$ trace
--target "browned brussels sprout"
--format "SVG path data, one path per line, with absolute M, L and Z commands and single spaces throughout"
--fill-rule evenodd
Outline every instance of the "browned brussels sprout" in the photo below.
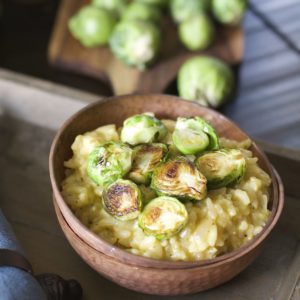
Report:
M 244 175 L 246 166 L 246 162 L 240 150 L 236 149 L 221 149 L 221 150 L 210 152 L 203 155 L 199 157 L 196 161 L 196 165 L 202 174 L 207 178 L 208 184 L 208 188 L 215 189 L 227 186 L 229 184 L 233 184 L 238 182 Z
M 141 114 L 139 115 L 135 115 L 130 117 L 124 121 L 123 126 L 121 133 L 121 140 L 131 145 L 135 145 L 145 143 L 150 143 L 154 142 L 159 141 L 165 137 L 167 133 L 167 129 L 162 122 L 153 116 L 146 114 Z
M 146 234 L 153 235 L 158 239 L 166 239 L 178 233 L 186 224 L 188 220 L 188 214 L 186 209 L 184 205 L 179 201 L 176 198 L 164 196 L 162 196 L 152 200 L 148 203 L 139 217 L 139 225 L 143 230 Z
M 103 187 L 109 184 L 122 177 L 130 170 L 132 162 L 132 149 L 127 145 L 122 143 L 116 142 L 109 142 L 97 147 L 89 154 L 87 168 L 87 172 L 89 176 L 94 182 Z
M 113 183 L 104 191 L 103 196 L 103 202 L 105 210 L 114 217 L 123 221 L 131 220 L 137 218 L 142 208 L 142 196 L 138 186 L 134 183 L 128 180 L 120 179 Z
M 131 171 L 129 173 L 129 178 L 135 182 L 139 184 L 149 184 L 153 170 L 157 165 L 159 163 L 163 160 L 167 153 L 168 149 L 166 145 L 158 143 L 154 144 L 144 144 L 134 147 L 134 155 L 132 167 Z
M 161 164 L 155 169 L 152 176 L 151 187 L 156 190 L 159 195 L 165 195 L 172 196 L 178 198 L 182 200 L 201 200 L 205 198 L 206 194 L 206 178 L 201 174 L 193 163 L 184 157 L 179 157 Z
M 189 154 L 196 154 L 203 151 L 208 150 L 215 150 L 219 148 L 219 139 L 217 134 L 214 128 L 207 122 L 203 118 L 199 117 L 193 117 L 189 118 L 178 118 L 176 124 L 173 134 L 172 138 L 175 145 L 181 153 L 188 155 Z

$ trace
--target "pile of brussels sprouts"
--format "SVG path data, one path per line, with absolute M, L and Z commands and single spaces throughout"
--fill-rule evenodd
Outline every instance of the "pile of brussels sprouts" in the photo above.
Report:
M 163 123 L 151 114 L 142 114 L 133 116 L 125 120 L 121 130 L 120 141 L 111 141 L 98 146 L 89 154 L 87 164 L 87 175 L 103 190 L 102 199 L 104 209 L 112 216 L 123 221 L 138 219 L 138 224 L 147 235 L 153 235 L 159 239 L 166 239 L 178 233 L 188 223 L 188 213 L 183 203 L 190 201 L 196 202 L 205 199 L 208 190 L 231 186 L 239 182 L 245 172 L 246 162 L 240 150 L 236 149 L 219 149 L 219 138 L 214 128 L 201 117 L 178 118 L 172 135 Z
M 90 4 L 83 7 L 69 20 L 69 28 L 74 37 L 78 39 L 84 46 L 89 47 L 99 46 L 109 44 L 111 51 L 121 60 L 126 64 L 140 69 L 144 69 L 154 60 L 158 53 L 161 39 L 160 21 L 164 14 L 169 12 L 173 20 L 177 25 L 179 38 L 183 45 L 188 49 L 192 51 L 205 49 L 211 45 L 216 34 L 214 20 L 221 24 L 230 25 L 235 25 L 240 22 L 246 9 L 246 0 L 91 0 Z
M 210 46 L 214 40 L 216 33 L 214 20 L 223 25 L 235 25 L 240 23 L 246 10 L 247 0 L 91 0 L 90 4 L 82 7 L 69 21 L 69 28 L 74 37 L 87 47 L 94 47 L 108 44 L 113 54 L 125 64 L 143 70 L 153 62 L 158 54 L 162 38 L 160 26 L 163 15 L 169 12 L 177 25 L 179 38 L 184 46 L 190 51 L 203 50 Z M 203 105 L 210 106 L 216 108 L 220 106 L 233 95 L 234 77 L 229 66 L 223 62 L 212 57 L 200 56 L 186 62 L 181 68 L 178 77 L 178 87 L 179 95 L 188 100 L 195 101 Z

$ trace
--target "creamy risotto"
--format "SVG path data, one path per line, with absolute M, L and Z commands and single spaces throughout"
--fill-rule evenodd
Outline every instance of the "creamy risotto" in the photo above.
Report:
M 91 180 L 87 173 L 87 157 L 95 147 L 108 141 L 118 141 L 120 137 L 120 131 L 113 125 L 107 125 L 90 132 L 77 136 L 72 146 L 73 156 L 70 160 L 65 162 L 66 176 L 62 186 L 62 192 L 65 200 L 75 214 L 85 225 L 102 238 L 132 253 L 158 259 L 191 261 L 212 258 L 231 251 L 240 247 L 249 241 L 260 232 L 266 223 L 270 212 L 267 208 L 268 200 L 268 187 L 271 182 L 270 177 L 257 165 L 257 159 L 249 149 L 252 141 L 248 140 L 239 143 L 235 141 L 220 138 L 220 148 L 239 148 L 246 162 L 246 169 L 242 180 L 234 186 L 208 190 L 206 197 L 200 201 L 192 201 L 184 202 L 188 215 L 188 220 L 186 225 L 178 234 L 167 239 L 158 240 L 155 236 L 145 234 L 138 224 L 138 219 L 123 221 L 113 217 L 103 208 L 102 199 L 102 188 Z M 170 149 L 174 148 L 171 137 L 176 121 L 162 120 L 169 131 L 163 142 L 171 144 Z M 145 203 L 157 195 L 148 187 L 143 184 L 139 186 L 143 194 Z M 190 159 L 195 159 L 191 154 Z

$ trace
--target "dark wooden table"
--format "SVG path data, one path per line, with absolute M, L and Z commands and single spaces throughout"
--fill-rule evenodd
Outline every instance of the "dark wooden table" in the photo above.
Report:
M 259 16 L 250 9 L 247 14 L 244 22 L 245 36 L 245 50 L 244 61 L 240 67 L 240 77 L 238 94 L 235 100 L 225 106 L 222 110 L 225 114 L 234 120 L 251 135 L 257 138 L 283 146 L 300 149 L 300 9 L 300 0 L 250 0 L 251 5 L 259 12 Z M 55 70 L 48 65 L 46 57 L 48 41 L 59 1 L 55 0 L 0 0 L 3 5 L 2 15 L 0 21 L 0 67 L 6 68 L 94 93 L 100 95 L 110 95 L 110 89 L 100 82 L 89 78 Z M 272 22 L 272 27 L 267 23 L 266 19 Z M 277 31 L 281 32 L 282 36 L 278 35 Z M 264 15 L 263 19 L 260 14 Z

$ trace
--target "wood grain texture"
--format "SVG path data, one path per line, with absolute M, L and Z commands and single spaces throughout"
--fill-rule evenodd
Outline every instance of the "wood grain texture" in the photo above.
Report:
M 276 146 L 272 145 L 266 143 L 261 141 L 257 141 L 258 145 L 266 152 L 268 157 L 272 164 L 276 169 L 279 173 L 283 181 L 284 186 L 287 194 L 295 197 L 299 197 L 300 191 L 299 181 L 300 169 L 300 152 L 298 151 Z
M 144 72 L 126 66 L 116 58 L 113 55 L 107 47 L 100 47 L 88 49 L 84 47 L 72 37 L 67 27 L 68 19 L 86 2 L 82 0 L 62 0 L 49 46 L 48 55 L 49 62 L 53 65 L 60 68 L 91 76 L 98 79 L 103 80 L 112 85 L 115 94 L 125 94 L 135 92 L 163 92 L 172 80 L 176 78 L 177 71 L 184 61 L 193 56 L 200 53 L 207 53 L 221 58 L 230 64 L 236 64 L 241 61 L 243 54 L 243 34 L 241 28 L 219 28 L 215 44 L 206 51 L 198 52 L 188 52 L 181 44 L 178 39 L 175 25 L 171 21 L 167 16 L 162 21 L 162 44 L 158 59 L 150 69 Z
M 274 171 L 263 152 L 253 143 L 251 149 L 256 157 L 258 157 L 260 166 L 272 177 L 272 183 L 270 190 L 270 207 L 271 213 L 268 222 L 260 234 L 245 246 L 237 250 L 213 259 L 194 262 L 173 262 L 156 260 L 131 254 L 115 246 L 111 245 L 86 228 L 75 216 L 65 202 L 60 191 L 61 183 L 65 176 L 64 161 L 71 157 L 71 144 L 77 135 L 94 129 L 100 126 L 113 123 L 120 126 L 127 117 L 136 114 L 151 111 L 159 118 L 175 119 L 179 116 L 201 116 L 213 124 L 219 134 L 225 137 L 240 141 L 249 137 L 235 125 L 219 113 L 191 102 L 182 100 L 176 97 L 153 94 L 155 95 L 132 95 L 116 97 L 89 105 L 70 118 L 59 131 L 55 138 L 51 148 L 49 162 L 50 174 L 56 208 L 56 212 L 63 230 L 73 247 L 85 261 L 102 274 L 118 283 L 131 289 L 146 293 L 164 295 L 174 295 L 192 293 L 208 289 L 229 280 L 252 262 L 257 255 L 264 241 L 277 222 L 283 206 L 283 187 L 281 181 Z M 151 292 L 148 282 L 151 277 L 152 284 L 155 280 L 155 292 Z M 176 280 L 171 274 L 176 269 Z M 136 267 L 136 274 L 132 273 Z
M 300 149 L 300 124 L 299 77 L 300 71 L 299 54 L 292 49 L 257 17 L 249 10 L 244 22 L 245 34 L 245 54 L 243 63 L 240 69 L 239 91 L 236 98 L 225 106 L 222 111 L 253 137 L 288 148 Z M 264 1 L 250 0 L 256 7 L 270 19 L 277 28 L 282 32 L 300 49 L 299 36 L 300 21 L 298 17 L 300 10 L 300 2 L 295 0 L 283 1 Z

